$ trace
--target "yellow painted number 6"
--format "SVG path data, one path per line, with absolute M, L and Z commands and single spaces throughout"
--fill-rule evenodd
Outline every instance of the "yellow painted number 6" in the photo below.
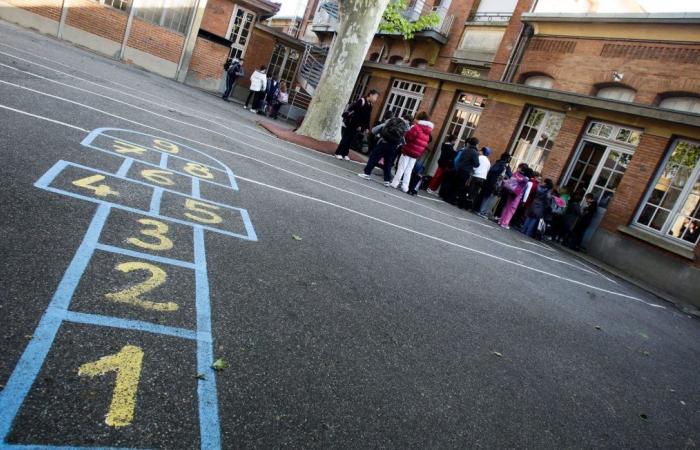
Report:
M 222 217 L 210 210 L 219 210 L 220 208 L 216 206 L 191 199 L 187 199 L 185 203 L 185 208 L 190 211 L 198 213 L 194 214 L 186 211 L 185 216 L 188 218 L 204 224 L 218 224 L 224 221 Z
M 169 226 L 159 220 L 147 219 L 144 218 L 137 221 L 142 225 L 150 226 L 154 228 L 145 228 L 140 231 L 142 235 L 154 238 L 158 242 L 145 242 L 138 238 L 132 237 L 128 238 L 127 242 L 132 245 L 145 249 L 157 251 L 166 251 L 173 248 L 173 241 L 164 235 L 169 231 Z
M 145 169 L 141 171 L 141 175 L 147 180 L 157 184 L 168 186 L 175 185 L 175 182 L 169 177 L 174 175 L 170 172 L 162 170 L 150 169 Z
M 79 367 L 78 375 L 91 377 L 102 376 L 110 372 L 116 372 L 117 376 L 110 406 L 104 422 L 111 427 L 122 427 L 130 425 L 133 420 L 136 402 L 136 397 L 142 366 L 143 352 L 138 346 L 126 345 L 118 353 L 103 357 L 96 361 L 83 364 Z
M 179 308 L 178 304 L 171 302 L 156 302 L 139 298 L 143 295 L 155 289 L 165 283 L 167 277 L 166 272 L 157 266 L 149 263 L 141 262 L 127 262 L 116 265 L 115 269 L 124 273 L 141 270 L 150 272 L 150 278 L 143 282 L 118 292 L 105 294 L 106 298 L 113 301 L 143 308 L 143 309 L 157 311 L 177 311 Z

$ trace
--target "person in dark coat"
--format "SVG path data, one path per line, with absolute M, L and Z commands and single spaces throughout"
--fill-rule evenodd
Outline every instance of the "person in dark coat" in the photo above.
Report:
M 513 175 L 509 164 L 512 158 L 508 152 L 504 152 L 489 170 L 477 203 L 479 204 L 479 215 L 487 219 L 499 197 L 497 191 L 502 181 L 509 178 Z
M 455 174 L 455 183 L 452 194 L 451 203 L 456 202 L 457 206 L 461 208 L 465 207 L 468 189 L 468 183 L 473 173 L 474 169 L 480 165 L 479 158 L 479 153 L 478 146 L 479 140 L 473 136 L 466 140 L 466 146 L 458 152 L 454 162 Z
M 270 77 L 267 82 L 264 99 L 265 107 L 261 106 L 259 110 L 258 109 L 258 114 L 267 115 L 268 109 L 271 114 L 272 108 L 276 102 L 280 91 L 280 81 L 277 80 Z
M 343 126 L 341 130 L 341 141 L 336 149 L 335 156 L 338 159 L 350 160 L 349 155 L 350 148 L 352 144 L 356 139 L 358 134 L 362 133 L 369 129 L 372 109 L 374 104 L 379 98 L 379 92 L 375 90 L 371 90 L 366 98 L 361 98 L 352 104 L 343 115 Z
M 584 235 L 586 231 L 592 222 L 597 210 L 598 205 L 593 194 L 588 192 L 584 198 L 584 200 L 581 206 L 581 213 L 571 233 L 569 243 L 569 247 L 576 251 L 580 250 Z
M 229 63 L 229 65 L 226 71 L 226 89 L 222 97 L 225 101 L 229 101 L 229 97 L 233 89 L 237 79 L 245 75 L 245 71 L 243 67 L 243 58 L 239 59 L 233 58 Z
M 457 137 L 453 135 L 448 135 L 441 147 L 441 152 L 438 161 L 438 167 L 428 186 L 427 192 L 432 194 L 436 192 L 440 186 L 446 173 L 453 170 L 454 159 L 457 153 L 455 145 Z
M 525 214 L 526 218 L 522 230 L 528 237 L 534 237 L 539 222 L 545 215 L 550 204 L 553 187 L 553 183 L 551 179 L 545 179 L 542 185 L 539 185 L 534 194 L 533 200 Z

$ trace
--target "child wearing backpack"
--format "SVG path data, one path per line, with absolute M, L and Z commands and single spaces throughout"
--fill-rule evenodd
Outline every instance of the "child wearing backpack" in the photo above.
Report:
M 393 117 L 372 129 L 371 134 L 379 136 L 379 140 L 374 147 L 363 173 L 357 174 L 362 178 L 370 180 L 372 171 L 379 161 L 383 158 L 384 162 L 383 166 L 384 174 L 384 185 L 388 187 L 391 182 L 391 169 L 397 148 L 403 143 L 405 133 L 408 128 L 408 124 L 402 119 L 398 117 Z

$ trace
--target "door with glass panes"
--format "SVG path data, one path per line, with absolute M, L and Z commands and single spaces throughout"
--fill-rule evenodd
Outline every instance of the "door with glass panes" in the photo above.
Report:
M 240 58 L 244 56 L 246 47 L 250 37 L 251 32 L 256 20 L 256 14 L 239 6 L 236 6 L 231 19 L 229 27 L 230 31 L 228 35 L 229 40 L 232 42 L 229 58 Z
M 453 135 L 458 139 L 455 144 L 456 148 L 461 148 L 466 144 L 466 140 L 472 136 L 478 124 L 483 107 L 484 102 L 484 98 L 480 96 L 466 93 L 461 93 L 456 103 L 447 126 L 444 131 L 437 146 L 435 146 L 436 151 L 431 161 L 428 173 L 432 173 L 436 170 L 442 144 L 446 141 L 448 136 Z
M 641 135 L 641 131 L 600 122 L 592 122 L 588 127 L 584 137 L 580 144 L 576 154 L 575 162 L 570 167 L 566 177 L 564 185 L 572 196 L 576 195 L 582 197 L 587 194 L 592 194 L 598 205 L 596 215 L 584 238 L 584 246 L 588 242 L 599 225 L 629 165 Z

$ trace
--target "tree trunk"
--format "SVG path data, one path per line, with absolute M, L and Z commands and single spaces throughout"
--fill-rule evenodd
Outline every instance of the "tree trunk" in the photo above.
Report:
M 296 133 L 320 140 L 338 142 L 340 138 L 341 116 L 347 104 L 362 66 L 366 54 L 376 33 L 384 11 L 390 0 L 339 0 L 340 18 L 337 35 L 327 58 L 325 67 L 303 123 Z

